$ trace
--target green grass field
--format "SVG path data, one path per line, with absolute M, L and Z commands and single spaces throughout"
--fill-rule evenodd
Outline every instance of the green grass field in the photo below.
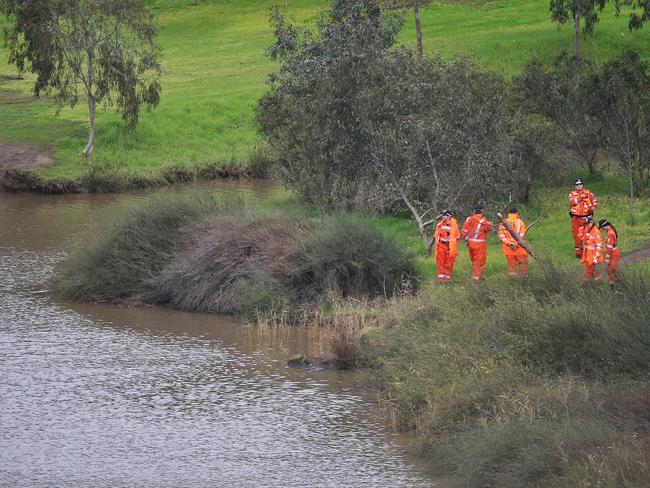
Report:
M 142 113 L 140 124 L 132 134 L 124 130 L 119 116 L 109 109 L 98 114 L 98 131 L 93 164 L 108 173 L 127 178 L 140 177 L 153 179 L 167 168 L 197 168 L 214 164 L 246 167 L 251 153 L 259 142 L 253 122 L 253 112 L 257 100 L 264 91 L 266 76 L 277 67 L 264 53 L 272 42 L 267 13 L 274 0 L 189 0 L 149 0 L 161 26 L 159 40 L 163 50 L 164 75 L 162 102 L 155 111 Z M 466 52 L 482 65 L 509 76 L 515 73 L 534 55 L 548 62 L 563 48 L 571 49 L 572 31 L 570 26 L 559 28 L 549 20 L 548 2 L 540 0 L 497 0 L 484 2 L 435 2 L 423 8 L 422 16 L 426 54 L 440 53 L 447 57 Z M 24 80 L 12 80 L 18 74 L 15 68 L 6 64 L 7 52 L 0 48 L 0 143 L 21 142 L 52 151 L 57 164 L 37 171 L 44 178 L 79 179 L 88 173 L 89 165 L 79 156 L 87 135 L 87 108 L 81 103 L 73 110 L 66 108 L 57 117 L 52 99 L 31 100 L 32 75 L 26 74 Z M 629 34 L 625 12 L 618 19 L 610 8 L 604 15 L 593 36 L 583 41 L 583 51 L 600 59 L 607 59 L 628 48 L 640 49 L 646 56 L 650 55 L 650 29 Z M 285 0 L 286 10 L 300 23 L 311 24 L 328 3 L 315 0 Z M 412 14 L 408 10 L 400 42 L 413 46 L 415 37 Z

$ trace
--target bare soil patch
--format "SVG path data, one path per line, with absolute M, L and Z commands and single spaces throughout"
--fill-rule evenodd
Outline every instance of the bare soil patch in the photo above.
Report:
M 0 189 L 12 191 L 30 191 L 38 193 L 66 193 L 78 191 L 78 186 L 74 182 L 63 180 L 54 180 L 45 182 L 30 170 L 34 168 L 49 165 L 55 162 L 49 151 L 45 151 L 25 144 L 17 143 L 0 144 Z
M 7 169 L 26 169 L 54 164 L 54 160 L 48 150 L 47 152 L 34 147 L 19 143 L 8 143 L 4 144 L 0 144 L 0 179 Z

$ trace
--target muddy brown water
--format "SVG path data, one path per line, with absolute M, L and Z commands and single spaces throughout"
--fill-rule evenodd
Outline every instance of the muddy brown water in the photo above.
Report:
M 183 313 L 160 307 L 126 309 L 115 306 L 61 303 L 48 292 L 48 280 L 73 243 L 87 239 L 121 204 L 137 204 L 144 194 L 44 196 L 0 193 L 0 486 L 23 487 L 272 487 L 297 486 L 432 487 L 432 480 L 404 451 L 409 440 L 388 430 L 370 392 L 365 389 L 357 373 L 287 368 L 284 361 L 293 353 L 320 347 L 317 334 L 299 328 L 274 333 L 257 330 L 228 317 Z M 248 183 L 218 183 L 210 190 L 263 199 L 276 188 Z

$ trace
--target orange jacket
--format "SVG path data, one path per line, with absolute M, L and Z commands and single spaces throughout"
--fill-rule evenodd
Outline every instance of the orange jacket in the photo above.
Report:
M 528 254 L 518 243 L 511 234 L 501 223 L 498 230 L 499 239 L 503 242 L 503 251 L 505 255 L 523 256 L 527 256 Z M 523 220 L 515 213 L 509 213 L 507 219 L 506 219 L 510 225 L 517 233 L 522 239 L 526 232 L 526 226 Z M 516 247 L 514 249 L 509 246 L 512 244 Z
M 481 214 L 474 214 L 468 217 L 463 225 L 461 233 L 463 238 L 469 243 L 487 243 L 487 235 L 493 228 L 491 223 Z
M 618 241 L 618 237 L 615 231 L 611 226 L 606 226 L 606 255 L 610 256 L 609 255 L 618 250 L 619 250 L 617 242 Z
M 583 244 L 583 251 L 581 261 L 586 264 L 595 264 L 602 263 L 603 259 L 602 244 L 602 237 L 600 232 L 595 225 L 590 228 L 584 226 L 580 228 L 579 236 L 581 237 Z
M 570 214 L 576 216 L 582 216 L 582 217 L 590 215 L 595 211 L 598 204 L 598 201 L 595 195 L 590 191 L 586 189 L 583 189 L 579 191 L 575 190 L 569 193 L 569 199 L 571 207 Z
M 451 216 L 449 224 L 445 223 L 443 218 L 437 224 L 434 235 L 436 250 L 436 256 L 437 254 L 437 248 L 440 243 L 448 243 L 450 252 L 453 255 L 457 255 L 458 251 L 457 243 L 460 238 L 460 233 L 456 219 Z

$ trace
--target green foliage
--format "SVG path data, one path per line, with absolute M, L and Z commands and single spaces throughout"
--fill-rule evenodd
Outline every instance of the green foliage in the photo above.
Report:
M 276 11 L 271 14 L 277 38 L 270 54 L 283 60 L 281 71 L 271 76 L 271 90 L 259 102 L 257 118 L 261 133 L 267 137 L 277 157 L 283 181 L 305 201 L 327 210 L 383 211 L 395 207 L 396 202 L 421 212 L 433 208 L 435 214 L 444 207 L 455 206 L 468 208 L 477 201 L 505 197 L 525 191 L 530 180 L 528 167 L 522 163 L 523 152 L 516 150 L 514 142 L 504 130 L 501 105 L 506 83 L 493 73 L 483 71 L 466 58 L 447 63 L 440 58 L 421 62 L 407 49 L 392 49 L 397 28 L 372 1 L 333 2 L 331 14 L 319 23 L 317 32 L 301 34 Z
M 324 209 L 352 210 L 366 203 L 368 195 L 364 188 L 373 189 L 368 139 L 371 134 L 362 122 L 367 120 L 374 109 L 371 96 L 376 79 L 382 80 L 383 62 L 395 40 L 400 24 L 394 18 L 386 16 L 373 0 L 334 0 L 329 13 L 318 22 L 316 31 L 299 34 L 297 29 L 276 10 L 272 11 L 271 20 L 277 38 L 270 50 L 270 55 L 283 61 L 280 71 L 270 76 L 271 89 L 259 102 L 256 119 L 262 134 L 268 139 L 278 161 L 281 179 L 306 201 Z
M 647 63 L 635 52 L 626 52 L 617 58 L 604 64 L 594 87 L 595 99 L 593 104 L 595 113 L 603 127 L 606 148 L 616 157 L 621 171 L 630 179 L 630 198 L 637 192 L 644 193 L 650 189 L 650 76 Z
M 573 22 L 576 17 L 583 20 L 583 29 L 586 34 L 592 33 L 595 26 L 599 20 L 598 13 L 603 10 L 608 0 L 550 0 L 550 10 L 552 20 L 560 24 L 564 24 L 568 22 Z M 619 1 L 615 0 L 617 11 L 620 7 Z
M 602 146 L 602 129 L 599 119 L 593 115 L 593 106 L 596 102 L 593 79 L 597 69 L 592 60 L 570 57 L 565 50 L 555 61 L 551 70 L 547 70 L 538 60 L 534 60 L 525 67 L 523 73 L 513 78 L 513 94 L 514 102 L 517 106 L 546 117 L 554 122 L 560 130 L 565 147 L 573 152 L 581 163 L 585 165 L 593 176 L 598 175 L 597 160 L 598 149 Z

